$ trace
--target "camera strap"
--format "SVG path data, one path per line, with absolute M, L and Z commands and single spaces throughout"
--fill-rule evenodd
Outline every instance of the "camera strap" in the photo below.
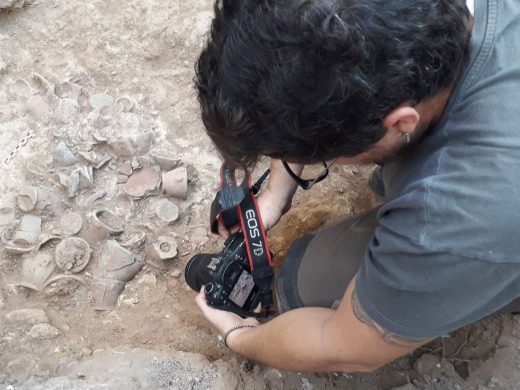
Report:
M 261 304 L 266 316 L 269 314 L 269 309 L 273 302 L 272 293 L 272 286 L 274 278 L 274 273 L 271 255 L 268 246 L 265 231 L 257 205 L 256 196 L 263 182 L 271 172 L 267 170 L 255 184 L 251 187 L 249 171 L 245 171 L 244 178 L 241 184 L 237 184 L 235 169 L 225 162 L 221 166 L 220 183 L 220 190 L 217 194 L 211 206 L 211 229 L 213 233 L 218 233 L 218 221 L 220 217 L 227 229 L 231 228 L 240 224 L 245 241 L 249 262 L 254 283 L 259 287 L 261 294 Z

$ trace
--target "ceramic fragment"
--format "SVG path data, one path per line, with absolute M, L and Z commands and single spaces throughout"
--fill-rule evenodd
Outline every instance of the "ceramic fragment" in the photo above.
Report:
M 63 234 L 71 236 L 75 235 L 80 232 L 83 226 L 83 221 L 81 215 L 71 212 L 62 216 L 60 220 L 60 227 Z
M 55 269 L 56 265 L 51 256 L 46 254 L 39 253 L 36 256 L 27 258 L 24 261 L 22 268 L 22 279 L 24 283 L 26 283 L 41 287 L 49 277 Z
M 19 192 L 18 197 L 18 205 L 22 211 L 26 212 L 31 211 L 34 209 L 38 200 L 38 190 L 36 187 L 28 186 L 23 186 Z
M 141 269 L 144 265 L 143 261 L 128 250 L 124 248 L 115 241 L 113 240 L 106 241 L 101 255 L 98 273 L 101 278 L 117 280 L 124 282 L 131 280 Z
M 163 200 L 158 201 L 155 209 L 155 213 L 158 218 L 165 222 L 169 224 L 174 222 L 178 219 L 179 215 L 179 210 L 178 206 L 171 202 L 166 199 L 161 199 Z
M 167 195 L 186 200 L 187 196 L 187 171 L 185 167 L 180 167 L 171 171 L 163 172 L 162 177 L 162 183 L 163 192 Z
M 91 287 L 91 292 L 93 304 L 95 310 L 105 311 L 112 310 L 116 304 L 120 295 L 125 287 L 125 283 L 121 281 L 116 280 L 104 279 L 96 279 L 93 283 Z
M 79 161 L 77 158 L 63 141 L 60 141 L 56 146 L 54 150 L 53 157 L 55 163 L 60 166 L 70 166 L 75 164 Z
M 106 209 L 102 208 L 103 209 L 98 209 L 88 215 L 90 223 L 87 229 L 86 239 L 91 245 L 95 245 L 101 241 L 102 241 L 110 236 L 120 235 L 124 229 L 124 225 L 117 215 Z
M 170 171 L 177 167 L 181 160 L 181 158 L 170 156 L 164 153 L 154 152 L 150 152 L 153 161 L 160 167 L 162 171 Z
M 166 260 L 174 258 L 177 254 L 177 244 L 174 238 L 166 236 L 160 236 L 157 240 L 153 245 L 155 252 L 159 259 Z
M 56 248 L 55 259 L 57 265 L 61 270 L 74 273 L 81 272 L 89 263 L 92 251 L 88 243 L 83 239 L 75 237 L 71 237 L 63 240 Z
M 153 167 L 148 167 L 135 172 L 130 176 L 127 182 L 123 187 L 124 192 L 130 196 L 136 199 L 142 198 L 147 195 L 151 192 L 156 190 L 159 186 L 161 181 L 160 172 L 157 168 Z

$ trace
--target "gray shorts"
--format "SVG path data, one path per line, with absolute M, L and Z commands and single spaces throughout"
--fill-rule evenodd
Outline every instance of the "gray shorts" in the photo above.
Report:
M 300 307 L 335 307 L 341 300 L 349 283 L 353 279 L 361 265 L 369 242 L 372 237 L 377 226 L 377 221 L 376 217 L 378 208 L 362 215 L 350 217 L 339 223 L 312 234 L 308 234 L 295 241 L 291 247 L 281 269 L 276 278 L 276 295 L 279 312 L 283 312 Z M 498 312 L 520 312 L 520 299 L 517 299 L 501 309 L 497 308 Z

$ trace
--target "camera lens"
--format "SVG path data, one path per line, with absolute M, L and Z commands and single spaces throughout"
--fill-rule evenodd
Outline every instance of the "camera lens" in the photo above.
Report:
M 185 279 L 190 288 L 196 291 L 200 291 L 201 287 L 212 281 L 212 279 L 209 273 L 208 265 L 211 261 L 214 255 L 206 254 L 198 254 L 191 258 L 187 264 L 185 270 Z

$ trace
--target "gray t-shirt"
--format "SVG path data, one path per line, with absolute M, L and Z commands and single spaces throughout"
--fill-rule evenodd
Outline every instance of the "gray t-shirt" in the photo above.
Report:
M 367 251 L 366 258 L 357 277 L 357 291 L 360 302 L 369 315 L 384 328 L 399 335 L 412 338 L 429 338 L 438 336 L 491 314 L 520 296 L 520 0 L 475 0 L 475 25 L 472 35 L 470 61 L 459 81 L 440 122 L 426 134 L 410 155 L 385 166 L 384 177 L 387 202 L 379 211 L 377 229 Z

